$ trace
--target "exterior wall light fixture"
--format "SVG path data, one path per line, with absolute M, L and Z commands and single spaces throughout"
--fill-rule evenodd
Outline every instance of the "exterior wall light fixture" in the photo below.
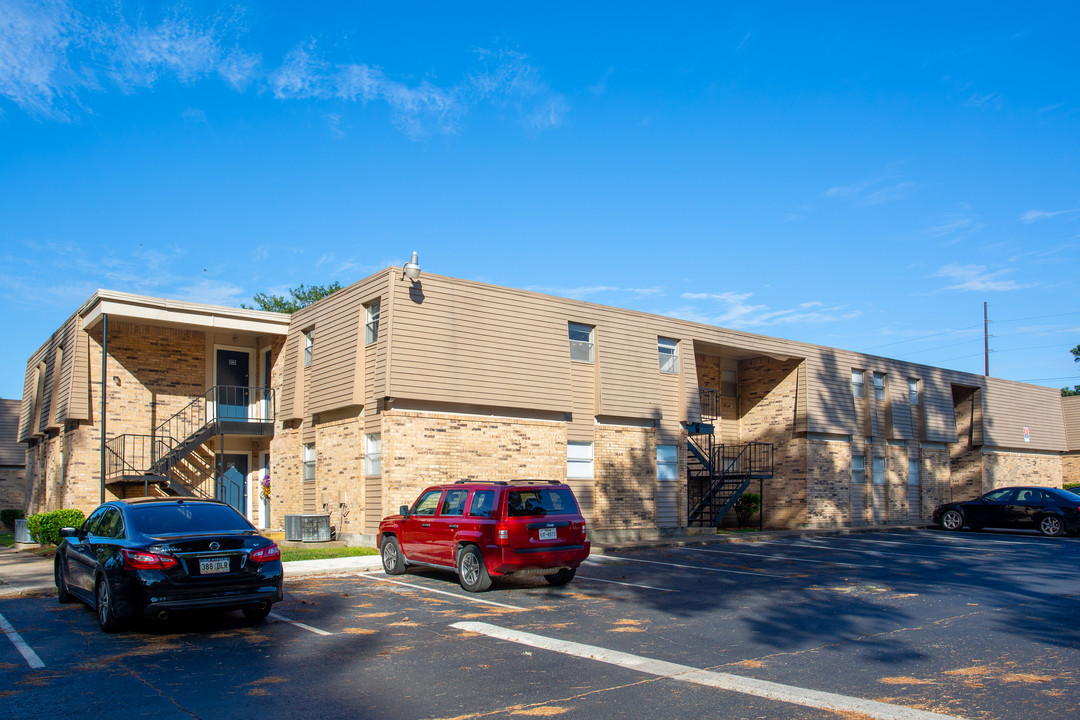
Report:
M 417 281 L 422 270 L 418 264 L 418 254 L 414 251 L 409 261 L 403 265 L 403 275 L 408 278 L 413 282 Z

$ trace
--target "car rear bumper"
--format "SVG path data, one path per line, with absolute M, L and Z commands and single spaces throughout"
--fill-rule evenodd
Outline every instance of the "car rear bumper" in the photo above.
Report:
M 247 593 L 240 593 L 232 595 L 197 598 L 198 597 L 187 597 L 176 599 L 161 599 L 151 602 L 143 607 L 140 614 L 145 617 L 155 617 L 163 611 L 196 610 L 222 608 L 236 608 L 263 603 L 275 603 L 283 600 L 283 594 L 281 588 L 276 588 Z
M 564 567 L 576 567 L 589 556 L 591 547 L 589 541 L 582 544 L 565 545 L 542 548 L 497 548 L 492 557 L 486 557 L 489 571 L 493 576 L 537 569 L 556 569 Z

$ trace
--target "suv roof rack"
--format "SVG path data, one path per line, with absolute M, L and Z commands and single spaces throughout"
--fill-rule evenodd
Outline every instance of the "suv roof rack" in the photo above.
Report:
M 563 485 L 563 481 L 555 480 L 523 479 L 513 479 L 508 481 L 494 480 L 463 480 L 454 481 L 454 484 L 485 484 L 505 486 L 508 485 L 533 485 L 538 484 Z
M 477 480 L 467 480 L 463 479 L 454 482 L 454 484 L 480 484 L 503 485 L 509 484 L 505 481 Z

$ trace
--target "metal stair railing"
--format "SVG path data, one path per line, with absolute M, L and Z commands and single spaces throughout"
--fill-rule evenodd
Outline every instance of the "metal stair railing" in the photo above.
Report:
M 153 436 L 134 434 L 123 434 L 105 441 L 105 456 L 106 462 L 105 475 L 107 480 L 113 480 L 129 476 L 146 475 L 151 464 Z
M 218 386 L 212 387 L 155 428 L 154 436 L 162 441 L 155 443 L 154 466 L 172 465 L 202 442 L 193 442 L 223 422 L 248 423 L 272 423 L 274 419 L 273 389 L 269 388 L 252 388 L 244 386 Z
M 772 476 L 774 468 L 774 446 L 770 443 L 753 442 L 737 446 L 723 445 L 715 446 L 705 458 L 700 457 L 702 448 L 696 440 L 692 440 L 688 445 L 691 452 L 699 461 L 701 467 L 695 468 L 688 462 L 688 500 L 689 506 L 688 521 L 692 523 L 701 519 L 717 527 L 724 516 L 747 489 L 752 479 Z

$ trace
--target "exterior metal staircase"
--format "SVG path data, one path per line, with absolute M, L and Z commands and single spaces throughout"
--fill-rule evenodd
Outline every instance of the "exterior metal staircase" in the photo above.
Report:
M 774 446 L 770 443 L 753 442 L 733 445 L 716 444 L 714 440 L 714 427 L 712 423 L 719 416 L 718 393 L 715 389 L 701 389 L 700 393 L 702 423 L 688 423 L 688 450 L 687 479 L 688 525 L 704 527 L 717 527 L 754 480 L 772 479 L 774 470 Z
M 274 401 L 272 389 L 225 386 L 214 386 L 156 427 L 150 435 L 124 434 L 106 441 L 106 484 L 142 484 L 147 495 L 151 485 L 158 487 L 163 494 L 177 496 L 212 497 L 199 487 L 209 478 L 214 478 L 215 495 L 222 496 L 224 479 L 214 462 L 214 455 L 204 448 L 212 437 L 229 435 L 262 436 L 272 435 L 274 431 Z

